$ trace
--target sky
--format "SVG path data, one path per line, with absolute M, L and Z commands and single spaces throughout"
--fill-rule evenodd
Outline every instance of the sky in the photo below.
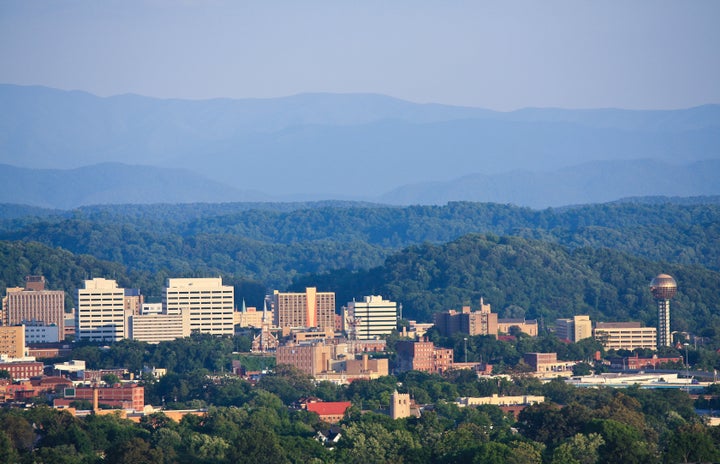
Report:
M 365 1 L 121 0 L 34 1 L 0 0 L 0 83 L 46 86 L 107 96 L 131 93 L 160 98 L 206 99 L 211 98 L 271 98 L 309 92 L 354 93 L 378 93 L 420 103 L 440 103 L 507 111 L 525 107 L 658 109 L 686 108 L 720 101 L 720 0 L 668 1 L 531 0 L 483 1 L 369 0 Z

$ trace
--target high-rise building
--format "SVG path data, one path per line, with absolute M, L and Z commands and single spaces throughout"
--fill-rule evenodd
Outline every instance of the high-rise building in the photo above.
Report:
M 190 319 L 190 331 L 218 335 L 234 335 L 234 287 L 222 285 L 222 278 L 172 278 L 168 280 L 163 297 L 163 310 L 166 314 L 180 315 L 183 309 L 189 309 Z
M 100 278 L 93 279 L 84 281 L 84 288 L 78 290 L 78 296 L 76 318 L 76 336 L 78 340 L 111 341 L 118 341 L 126 337 L 126 324 L 124 306 L 125 289 L 119 287 L 115 280 Z
M 48 325 L 54 324 L 58 329 L 61 339 L 64 338 L 64 320 L 65 292 L 61 290 L 49 290 L 45 288 L 46 283 L 44 276 L 26 276 L 24 288 L 18 287 L 8 288 L 6 295 L 3 299 L 3 324 L 8 325 L 14 325 L 21 324 L 25 321 L 38 321 Z
M 670 326 L 670 301 L 675 295 L 677 291 L 677 285 L 674 278 L 666 274 L 660 274 L 651 280 L 650 287 L 651 292 L 657 303 L 658 320 L 657 335 L 657 346 L 658 348 L 672 345 Z
M 396 330 L 398 318 L 397 311 L 397 303 L 383 299 L 382 296 L 374 296 L 365 296 L 361 302 L 353 301 L 348 303 L 346 309 L 346 318 L 349 323 L 348 334 L 350 338 L 360 340 L 366 340 L 377 339 L 383 336 L 391 334 L 393 330 Z
M 572 318 L 557 319 L 555 323 L 555 333 L 558 338 L 562 340 L 568 340 L 571 342 L 577 342 L 583 339 L 592 337 L 592 326 L 590 318 L 588 315 L 577 315 Z
M 283 293 L 276 290 L 271 297 L 275 320 L 275 326 L 281 328 L 307 328 L 316 327 L 322 329 L 330 328 L 335 329 L 335 292 L 318 292 L 315 287 L 308 287 L 304 293 Z

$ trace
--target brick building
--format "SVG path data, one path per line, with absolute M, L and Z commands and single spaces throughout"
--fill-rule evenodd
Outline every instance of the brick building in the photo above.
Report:
M 441 373 L 445 372 L 451 368 L 453 363 L 453 349 L 436 348 L 432 342 L 424 341 L 407 341 L 403 340 L 396 343 L 397 361 L 396 371 L 401 372 L 412 370 L 435 373 Z

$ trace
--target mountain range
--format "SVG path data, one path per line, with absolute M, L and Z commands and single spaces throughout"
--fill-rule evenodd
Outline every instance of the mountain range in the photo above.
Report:
M 661 195 L 684 196 L 720 194 L 720 104 L 666 111 L 526 109 L 510 112 L 496 112 L 484 109 L 413 103 L 373 94 L 307 94 L 271 99 L 166 100 L 130 95 L 103 98 L 82 92 L 0 84 L 0 202 L 60 208 L 109 203 L 164 203 L 341 199 L 372 201 L 394 204 L 439 204 L 453 200 L 489 201 L 541 208 L 551 206 L 610 201 L 623 197 Z

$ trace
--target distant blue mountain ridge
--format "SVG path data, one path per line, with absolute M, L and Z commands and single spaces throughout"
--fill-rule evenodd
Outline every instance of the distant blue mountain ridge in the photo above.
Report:
M 418 104 L 374 94 L 306 94 L 274 99 L 219 99 L 199 101 L 159 99 L 130 95 L 101 98 L 82 92 L 0 84 L 0 189 L 0 201 L 66 209 L 86 204 L 221 201 L 280 201 L 334 199 L 360 200 L 402 204 L 465 200 L 513 203 L 536 208 L 612 200 L 629 196 L 687 196 L 720 194 L 720 104 L 679 110 L 643 111 L 613 109 L 564 110 L 531 108 L 510 112 L 432 104 Z

